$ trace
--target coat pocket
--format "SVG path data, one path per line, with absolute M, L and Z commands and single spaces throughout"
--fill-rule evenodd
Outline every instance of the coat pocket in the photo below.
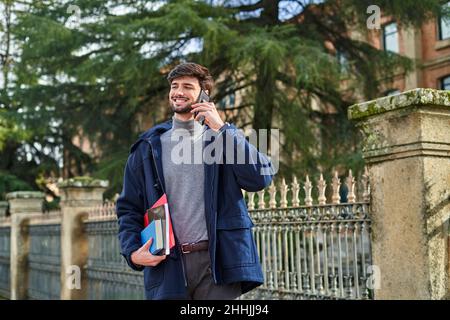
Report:
M 254 264 L 256 261 L 255 244 L 253 238 L 252 231 L 253 223 L 248 215 L 239 215 L 218 219 L 217 225 L 217 253 L 223 268 L 234 268 Z
M 164 263 L 160 262 L 157 266 L 151 267 L 145 267 L 144 272 L 144 283 L 145 289 L 150 289 L 160 285 L 163 281 L 164 277 Z

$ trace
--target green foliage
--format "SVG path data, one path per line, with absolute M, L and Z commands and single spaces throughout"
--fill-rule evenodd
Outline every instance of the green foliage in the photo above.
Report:
M 280 1 L 206 1 L 183 0 L 114 2 L 102 0 L 79 0 L 69 2 L 81 8 L 80 26 L 68 27 L 67 1 L 34 1 L 18 9 L 12 31 L 20 53 L 12 71 L 16 77 L 10 91 L 2 97 L 15 125 L 5 126 L 0 113 L 0 142 L 10 157 L 0 168 L 16 173 L 25 172 L 32 176 L 61 174 L 61 156 L 65 178 L 88 174 L 110 181 L 109 196 L 120 191 L 124 164 L 130 147 L 139 133 L 168 117 L 167 102 L 168 85 L 165 77 L 170 68 L 182 61 L 195 61 L 209 67 L 217 81 L 212 97 L 216 102 L 233 93 L 240 97 L 240 103 L 227 113 L 227 120 L 236 123 L 238 127 L 279 128 L 283 137 L 281 175 L 302 174 L 308 169 L 313 174 L 333 168 L 354 166 L 359 171 L 363 164 L 356 130 L 346 117 L 347 107 L 355 102 L 355 96 L 362 93 L 366 100 L 380 95 L 379 85 L 399 72 L 411 70 L 411 60 L 398 55 L 377 50 L 368 44 L 349 38 L 351 31 L 366 32 L 367 5 L 376 4 L 403 24 L 419 24 L 441 13 L 440 1 L 382 1 L 330 0 L 315 4 L 310 1 L 297 1 L 303 5 L 302 12 L 292 13 L 288 19 L 280 19 Z M 332 44 L 334 49 L 344 54 L 348 61 L 347 71 L 343 73 L 335 54 L 327 44 Z M 74 143 L 74 137 L 89 137 L 91 151 L 83 150 Z M 341 79 L 346 79 L 350 88 L 344 95 L 340 89 Z M 31 146 L 28 152 L 17 140 Z
M 43 210 L 44 212 L 48 211 L 52 211 L 59 210 L 60 208 L 60 198 L 54 198 L 53 200 L 49 201 L 44 201 L 43 204 Z
M 2 171 L 0 171 L 0 200 L 4 200 L 7 193 L 17 191 L 32 191 L 33 189 L 28 183 L 18 178 L 18 177 Z
M 118 152 L 110 155 L 101 161 L 98 165 L 99 169 L 95 172 L 94 177 L 99 179 L 108 180 L 109 182 L 109 188 L 105 192 L 104 197 L 107 199 L 113 199 L 116 194 L 121 192 L 122 186 L 123 176 L 125 164 L 127 159 L 127 154 L 122 152 Z
M 4 150 L 7 144 L 15 143 L 19 143 L 28 140 L 30 137 L 30 132 L 22 128 L 18 125 L 7 111 L 0 109 L 0 153 Z

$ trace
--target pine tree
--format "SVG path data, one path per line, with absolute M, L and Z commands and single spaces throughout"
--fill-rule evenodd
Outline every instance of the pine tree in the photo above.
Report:
M 412 63 L 404 57 L 378 50 L 365 43 L 352 39 L 349 33 L 354 30 L 366 31 L 367 8 L 373 2 L 360 0 L 298 1 L 262 0 L 256 1 L 203 1 L 183 0 L 161 1 L 130 1 L 80 0 L 76 1 L 37 1 L 24 5 L 15 22 L 14 35 L 20 46 L 20 56 L 15 65 L 14 98 L 17 102 L 14 110 L 21 108 L 20 121 L 29 128 L 34 128 L 41 149 L 47 147 L 56 152 L 63 147 L 65 175 L 69 176 L 93 172 L 112 181 L 111 193 L 120 190 L 123 166 L 130 146 L 143 129 L 142 119 L 151 119 L 153 124 L 168 118 L 167 98 L 168 86 L 165 78 L 170 68 L 183 61 L 194 61 L 208 66 L 217 81 L 212 97 L 218 104 L 234 93 L 240 99 L 238 104 L 224 110 L 228 120 L 236 123 L 239 127 L 259 129 L 280 128 L 283 137 L 281 174 L 303 174 L 307 169 L 315 172 L 341 166 L 361 169 L 362 163 L 356 131 L 346 118 L 346 108 L 359 98 L 370 99 L 379 94 L 380 81 L 402 70 L 406 73 Z M 415 1 L 376 1 L 384 13 L 394 15 L 400 23 L 418 25 L 441 12 L 441 0 Z M 96 143 L 97 154 L 84 154 L 73 142 L 73 138 L 81 134 Z M 349 75 L 352 79 L 350 90 L 344 93 L 340 89 L 341 80 Z M 344 73 L 335 53 L 345 57 L 348 62 Z
M 11 81 L 12 71 L 11 73 L 12 63 L 15 56 L 13 49 L 13 36 L 12 25 L 14 2 L 10 0 L 0 1 L 0 200 L 4 200 L 6 193 L 19 190 L 31 190 L 34 183 L 34 179 L 32 170 L 30 170 L 31 175 L 20 174 L 23 167 L 17 164 L 18 151 L 22 142 L 30 138 L 30 131 L 23 127 L 17 117 L 13 109 L 14 102 L 11 98 L 11 90 L 12 86 Z

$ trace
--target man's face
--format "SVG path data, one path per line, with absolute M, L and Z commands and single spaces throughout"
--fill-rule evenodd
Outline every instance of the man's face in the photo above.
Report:
M 174 79 L 171 84 L 171 88 L 169 94 L 169 102 L 172 108 L 175 113 L 187 113 L 191 111 L 191 105 L 196 103 L 198 97 L 200 93 L 201 89 L 198 79 L 194 77 L 188 76 L 183 76 Z

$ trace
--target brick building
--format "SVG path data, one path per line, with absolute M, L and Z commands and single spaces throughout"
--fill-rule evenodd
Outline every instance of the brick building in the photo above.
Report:
M 393 17 L 382 17 L 381 22 L 381 29 L 369 32 L 366 36 L 366 40 L 375 47 L 382 50 L 387 50 L 398 53 L 414 60 L 414 70 L 406 75 L 397 75 L 393 82 L 387 83 L 383 90 L 384 95 L 391 94 L 419 87 L 450 90 L 450 20 L 440 17 L 431 20 L 423 24 L 419 27 L 408 27 L 400 25 Z

